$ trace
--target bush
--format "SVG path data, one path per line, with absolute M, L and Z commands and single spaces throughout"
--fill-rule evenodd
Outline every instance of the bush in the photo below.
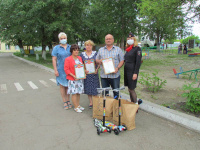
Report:
M 158 91 L 162 88 L 164 87 L 167 82 L 166 80 L 163 80 L 158 77 L 157 78 L 157 73 L 152 73 L 152 78 L 149 74 L 141 73 L 140 72 L 141 79 L 139 81 L 140 85 L 141 84 L 147 88 L 147 90 L 153 92 L 153 93 Z
M 187 101 L 185 107 L 191 111 L 191 112 L 195 112 L 196 113 L 200 112 L 200 88 L 198 87 L 194 88 L 196 87 L 192 87 L 194 86 L 194 83 L 190 83 L 192 84 L 184 85 L 183 85 L 182 89 L 185 93 L 182 94 L 182 96 L 187 98 Z

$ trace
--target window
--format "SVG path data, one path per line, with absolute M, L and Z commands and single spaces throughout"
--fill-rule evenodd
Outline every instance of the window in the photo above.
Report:
M 17 45 L 15 45 L 15 50 L 20 50 L 19 46 Z
M 10 50 L 10 45 L 8 44 L 5 45 L 6 49 L 6 50 Z

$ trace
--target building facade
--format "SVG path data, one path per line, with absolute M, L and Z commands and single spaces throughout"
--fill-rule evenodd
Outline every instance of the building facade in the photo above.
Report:
M 19 46 L 15 45 L 17 46 L 7 44 L 3 42 L 0 41 L 0 52 L 20 52 L 20 50 Z

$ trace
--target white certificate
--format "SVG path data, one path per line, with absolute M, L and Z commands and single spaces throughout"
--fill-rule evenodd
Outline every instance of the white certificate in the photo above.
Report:
M 106 74 L 110 74 L 115 72 L 115 67 L 113 61 L 113 59 L 111 58 L 106 58 L 108 59 L 103 59 L 102 62 L 104 70 L 105 75 Z
M 89 71 L 88 74 L 96 73 L 95 72 L 95 63 L 94 59 L 89 59 L 91 60 L 86 60 L 84 61 L 85 65 L 87 71 Z
M 87 77 L 85 75 L 84 64 L 76 64 L 75 66 L 74 64 L 76 78 L 79 79 L 84 79 Z

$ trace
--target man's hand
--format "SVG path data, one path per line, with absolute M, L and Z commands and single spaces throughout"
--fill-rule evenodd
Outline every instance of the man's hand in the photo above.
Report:
M 117 68 L 115 68 L 115 72 L 113 73 L 116 73 L 120 70 Z
M 102 63 L 102 59 L 100 59 L 99 61 L 98 59 L 98 64 L 101 65 Z

